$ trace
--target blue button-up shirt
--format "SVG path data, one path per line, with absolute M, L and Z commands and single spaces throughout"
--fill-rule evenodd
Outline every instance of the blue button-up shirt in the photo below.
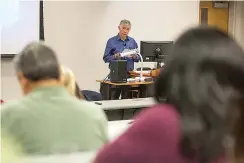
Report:
M 129 49 L 129 50 L 133 49 L 137 49 L 138 47 L 138 46 L 135 40 L 132 38 L 128 36 L 127 37 L 124 41 L 122 40 L 121 39 L 119 35 L 118 35 L 111 38 L 107 41 L 107 43 L 104 54 L 103 59 L 105 63 L 109 63 L 114 60 L 116 60 L 116 58 L 114 58 L 114 56 L 116 53 L 120 53 L 124 51 L 125 49 Z M 132 57 L 125 57 L 120 59 L 126 59 L 127 61 L 127 71 L 131 71 L 134 70 L 134 62 L 138 62 L 140 58 L 138 55 L 135 59 Z

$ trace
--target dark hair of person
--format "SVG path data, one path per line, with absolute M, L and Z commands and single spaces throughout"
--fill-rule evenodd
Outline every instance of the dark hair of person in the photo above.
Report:
M 244 116 L 244 107 L 243 103 L 244 97 L 244 54 L 242 50 L 232 38 L 225 33 L 213 27 L 197 27 L 189 30 L 184 33 L 175 41 L 171 52 L 168 57 L 163 69 L 155 82 L 155 98 L 159 103 L 163 103 L 166 99 L 167 103 L 172 104 L 177 110 L 181 119 L 181 128 L 182 134 L 181 145 L 182 153 L 189 158 L 197 158 L 199 163 L 208 163 L 225 153 L 224 140 L 229 134 L 235 137 L 238 144 L 243 145 L 236 147 L 235 152 L 236 156 L 240 155 L 240 152 L 244 153 L 244 143 L 243 139 L 244 135 L 244 131 L 236 122 L 243 120 Z M 241 141 L 238 137 L 242 137 Z M 232 128 L 234 130 L 228 130 Z
M 59 79 L 60 77 L 60 73 L 58 60 L 54 51 L 49 47 L 41 42 L 31 42 L 23 48 L 23 50 L 15 57 L 14 61 L 16 72 L 22 72 L 25 77 L 29 80 L 32 81 L 36 81 L 50 79 Z

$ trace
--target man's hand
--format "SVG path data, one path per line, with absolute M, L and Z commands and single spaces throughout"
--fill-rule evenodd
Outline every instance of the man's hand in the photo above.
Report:
M 114 56 L 115 59 L 119 59 L 120 58 L 120 54 L 118 53 L 117 52 Z
M 134 53 L 132 56 L 133 59 L 136 59 L 137 57 L 136 53 L 135 55 Z

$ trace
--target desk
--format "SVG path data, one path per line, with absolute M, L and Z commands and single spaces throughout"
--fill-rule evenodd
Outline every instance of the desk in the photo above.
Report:
M 100 108 L 104 110 L 108 120 L 110 121 L 119 120 L 126 120 L 130 119 L 135 116 L 135 114 L 139 113 L 141 109 L 149 107 L 157 103 L 156 102 L 153 98 L 134 98 L 136 99 L 131 99 L 113 100 L 95 101 L 94 102 L 94 103 L 99 102 L 97 103 L 101 103 Z
M 111 110 L 128 109 L 133 109 L 149 107 L 157 103 L 156 102 L 153 98 L 136 98 L 134 99 L 128 99 L 116 100 L 112 100 L 96 101 L 102 104 L 99 106 L 104 110 Z
M 146 93 L 146 86 L 149 85 L 153 84 L 153 81 L 149 82 L 134 82 L 130 83 L 132 82 L 120 83 L 113 83 L 109 81 L 100 80 L 96 80 L 96 82 L 98 82 L 102 84 L 104 84 L 104 86 L 103 90 L 100 91 L 103 91 L 103 99 L 105 100 L 109 100 L 113 99 L 111 97 L 112 86 L 116 87 L 117 86 L 129 86 L 134 87 L 139 85 L 140 87 L 140 98 L 146 97 L 147 96 Z
M 108 124 L 108 130 L 109 140 L 111 141 L 115 139 L 128 129 L 130 127 L 134 120 L 121 120 L 117 121 L 109 121 Z

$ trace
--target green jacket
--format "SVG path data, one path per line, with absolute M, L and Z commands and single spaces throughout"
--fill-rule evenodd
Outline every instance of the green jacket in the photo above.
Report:
M 2 122 L 2 128 L 12 135 L 16 142 L 17 140 L 23 148 L 24 152 L 28 154 L 43 154 L 66 153 L 81 151 L 91 151 L 96 150 L 102 146 L 108 141 L 107 122 L 106 116 L 101 108 L 93 103 L 80 100 L 72 96 L 62 87 L 57 86 L 55 87 L 40 87 L 35 89 L 30 93 L 19 100 L 5 103 L 2 108 L 1 120 Z

